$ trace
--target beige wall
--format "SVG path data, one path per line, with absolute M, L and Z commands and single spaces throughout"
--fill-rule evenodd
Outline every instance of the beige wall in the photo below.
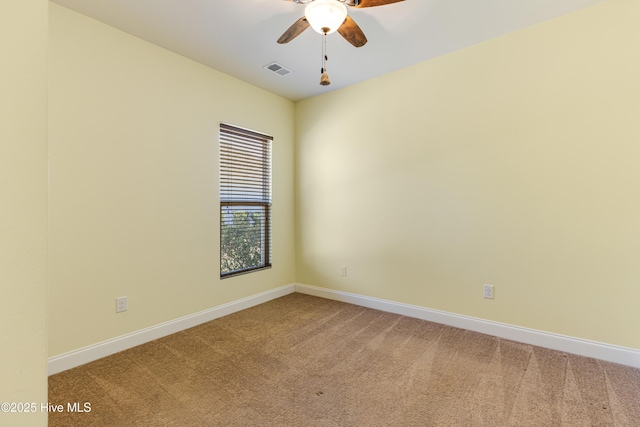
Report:
M 339 91 L 297 103 L 296 114 L 297 282 L 367 295 L 597 341 L 640 349 L 640 261 L 640 119 L 640 1 L 615 0 Z M 482 285 L 495 284 L 496 300 L 482 299 Z M 340 265 L 348 266 L 348 277 L 338 276 Z
M 54 356 L 295 281 L 398 301 L 608 343 L 640 348 L 640 338 L 633 328 L 640 320 L 633 303 L 639 299 L 640 203 L 637 193 L 640 126 L 634 122 L 640 112 L 638 4 L 631 0 L 616 0 L 376 79 L 294 105 L 285 100 L 56 5 L 50 9 L 50 213 L 49 356 Z M 221 120 L 274 135 L 274 269 L 220 281 L 218 267 L 217 125 Z M 491 302 L 480 297 L 483 282 L 496 285 L 496 299 Z M 115 297 L 129 296 L 129 312 L 115 314 Z M 348 266 L 348 278 L 338 276 L 340 265 Z
M 3 0 L 0 4 L 0 253 L 0 288 L 2 295 L 2 307 L 0 311 L 0 402 L 36 402 L 38 414 L 0 413 L 0 425 L 23 426 L 46 425 L 46 413 L 40 413 L 40 403 L 47 401 L 46 362 L 47 358 L 46 331 L 47 169 L 47 97 L 46 84 L 47 0 Z
M 49 356 L 54 356 L 290 283 L 295 282 L 294 237 L 293 164 L 294 106 L 291 102 L 56 5 L 50 5 L 50 231 Z M 220 281 L 219 275 L 218 125 L 222 121 L 274 135 L 273 152 L 273 269 Z M 115 314 L 115 298 L 128 295 L 129 311 Z

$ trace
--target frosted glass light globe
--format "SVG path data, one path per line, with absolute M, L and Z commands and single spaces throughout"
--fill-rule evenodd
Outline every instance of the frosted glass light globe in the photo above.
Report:
M 305 11 L 305 17 L 313 29 L 317 32 L 321 34 L 327 33 L 328 34 L 335 32 L 342 24 L 346 18 L 347 14 L 347 9 L 345 5 L 337 0 L 315 0 L 307 5 Z

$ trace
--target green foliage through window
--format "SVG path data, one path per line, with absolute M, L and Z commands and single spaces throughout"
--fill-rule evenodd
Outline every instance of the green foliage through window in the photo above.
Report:
M 221 274 L 228 273 L 260 267 L 264 262 L 263 239 L 264 219 L 263 209 L 257 210 L 255 208 L 237 209 L 222 208 L 221 213 Z

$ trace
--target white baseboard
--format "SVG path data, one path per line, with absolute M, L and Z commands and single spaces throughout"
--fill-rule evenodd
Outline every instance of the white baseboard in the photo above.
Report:
M 633 349 L 496 322 L 367 296 L 302 284 L 290 284 L 157 325 L 63 354 L 48 359 L 48 374 L 52 375 L 154 340 L 263 303 L 291 293 L 296 292 L 344 302 L 470 330 L 528 344 L 607 361 L 640 368 L 640 350 Z
M 52 357 L 48 359 L 48 374 L 52 375 L 122 351 L 186 329 L 202 324 L 220 317 L 240 311 L 289 294 L 295 292 L 295 284 L 290 284 L 254 295 L 180 318 L 147 328 L 57 356 Z
M 429 321 L 478 332 L 514 341 L 593 358 L 630 366 L 636 368 L 640 368 L 640 350 L 623 347 L 521 327 L 417 306 L 371 297 L 303 284 L 295 284 L 296 292 L 344 302 L 379 310 Z

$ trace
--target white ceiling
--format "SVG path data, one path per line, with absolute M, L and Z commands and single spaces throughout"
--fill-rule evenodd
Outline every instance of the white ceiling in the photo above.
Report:
M 408 0 L 385 6 L 366 8 L 348 8 L 349 14 L 359 24 L 369 41 L 362 48 L 354 48 L 337 33 L 327 36 L 328 69 L 332 84 L 324 87 L 319 85 L 321 62 L 321 36 L 310 28 L 288 44 L 280 45 L 275 42 L 285 30 L 304 14 L 304 6 L 285 0 L 52 0 L 57 3 L 174 52 L 294 101 L 331 91 L 405 67 L 583 8 L 601 3 L 606 0 Z M 294 72 L 284 78 L 262 68 L 274 60 Z

